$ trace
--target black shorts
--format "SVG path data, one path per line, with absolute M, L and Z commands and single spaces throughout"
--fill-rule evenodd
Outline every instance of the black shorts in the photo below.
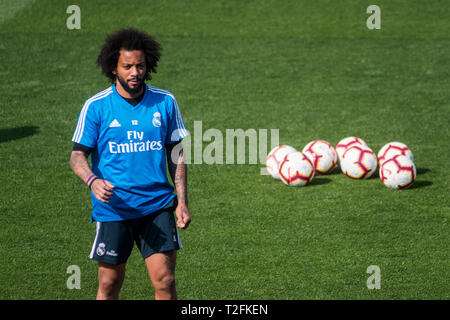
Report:
M 99 261 L 111 264 L 121 264 L 126 262 L 131 253 L 135 242 L 144 259 L 155 253 L 181 249 L 182 245 L 179 237 L 172 206 L 172 208 L 159 211 L 137 219 L 120 221 L 106 222 L 97 222 L 97 228 L 96 235 L 92 249 L 89 258 Z

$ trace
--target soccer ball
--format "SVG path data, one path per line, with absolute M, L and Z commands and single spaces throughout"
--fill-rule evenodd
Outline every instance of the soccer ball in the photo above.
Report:
M 416 174 L 416 169 L 414 164 L 412 160 L 406 156 L 402 155 L 395 155 L 395 156 L 383 162 L 380 168 L 380 178 L 385 186 L 392 189 L 403 189 L 407 188 L 413 184 L 415 180 Z
M 413 155 L 411 151 L 408 147 L 408 146 L 403 143 L 399 142 L 392 142 L 385 144 L 379 151 L 377 156 L 380 165 L 385 161 L 390 159 L 397 155 L 401 155 L 405 156 L 412 161 L 413 161 Z
M 366 179 L 370 177 L 375 171 L 377 167 L 377 159 L 375 154 L 369 147 L 360 145 L 355 145 L 350 147 L 343 153 L 342 158 L 340 163 L 342 172 L 349 177 L 355 179 Z
M 302 151 L 309 159 L 313 163 L 316 173 L 325 174 L 333 170 L 337 162 L 337 156 L 336 152 L 334 148 L 331 144 L 326 141 L 320 140 L 314 140 L 307 144 Z
M 272 177 L 276 179 L 280 179 L 279 170 L 279 166 L 282 161 L 287 154 L 293 152 L 294 152 L 298 151 L 294 148 L 290 146 L 286 145 L 281 145 L 276 147 L 267 155 L 266 162 L 266 167 L 268 172 Z
M 357 137 L 352 136 L 343 139 L 339 141 L 335 148 L 338 158 L 338 162 L 340 163 L 342 156 L 346 149 L 352 146 L 357 145 L 362 145 L 367 147 L 367 146 L 366 142 L 361 139 Z
M 279 168 L 279 172 L 281 179 L 286 185 L 293 186 L 304 186 L 310 183 L 314 176 L 314 167 L 313 163 L 309 160 L 307 156 L 301 152 L 294 152 L 286 155 L 281 163 Z

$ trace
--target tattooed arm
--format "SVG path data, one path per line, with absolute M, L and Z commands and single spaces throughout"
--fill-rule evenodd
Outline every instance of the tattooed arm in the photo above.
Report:
M 188 227 L 191 220 L 188 206 L 187 185 L 187 167 L 184 160 L 184 155 L 182 146 L 180 142 L 174 144 L 168 145 L 166 147 L 168 167 L 169 173 L 174 184 L 177 195 L 178 203 L 175 213 L 177 218 L 177 224 L 179 228 L 184 229 Z
M 77 150 L 73 150 L 70 159 L 70 166 L 73 171 L 85 184 L 88 183 L 90 176 L 92 183 L 89 182 L 91 190 L 96 198 L 100 201 L 107 203 L 112 198 L 113 192 L 114 187 L 109 181 L 98 178 L 92 180 L 93 173 L 89 165 L 88 160 L 88 156 L 85 152 Z

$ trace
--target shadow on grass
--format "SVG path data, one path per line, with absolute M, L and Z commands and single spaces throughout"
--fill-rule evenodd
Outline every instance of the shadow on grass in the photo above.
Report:
M 35 126 L 25 126 L 21 127 L 11 128 L 6 128 L 0 129 L 0 143 L 3 143 L 8 142 L 13 140 L 17 140 L 23 138 L 37 134 L 39 131 L 39 127 Z
M 309 186 L 321 185 L 330 183 L 333 180 L 326 178 L 324 178 L 320 176 L 316 176 L 318 177 L 314 177 L 312 181 L 310 182 Z
M 373 174 L 368 178 L 366 179 L 380 179 L 379 170 L 378 166 L 377 168 Z
M 416 175 L 421 175 L 431 171 L 430 169 L 426 168 L 416 168 Z
M 342 172 L 339 166 L 337 164 L 334 169 L 327 173 L 325 174 L 327 175 L 331 175 L 342 174 Z
M 421 175 L 430 172 L 431 170 L 427 168 L 416 168 L 416 175 Z M 330 172 L 326 174 L 328 175 L 332 175 L 343 174 L 340 168 L 336 167 Z M 378 166 L 374 173 L 372 175 L 369 179 L 374 178 L 379 178 L 379 171 L 380 167 Z
M 430 181 L 415 181 L 412 186 L 410 186 L 407 190 L 415 189 L 420 188 L 421 188 L 433 185 L 434 184 Z

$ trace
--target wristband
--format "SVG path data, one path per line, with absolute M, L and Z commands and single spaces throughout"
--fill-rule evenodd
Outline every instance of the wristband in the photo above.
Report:
M 91 179 L 96 178 L 97 178 L 95 174 L 92 175 L 87 179 L 86 184 L 86 186 L 87 184 L 89 188 L 92 183 L 94 181 Z
M 88 186 L 90 189 L 92 185 L 95 180 L 99 179 L 97 176 L 93 178 L 90 182 Z

